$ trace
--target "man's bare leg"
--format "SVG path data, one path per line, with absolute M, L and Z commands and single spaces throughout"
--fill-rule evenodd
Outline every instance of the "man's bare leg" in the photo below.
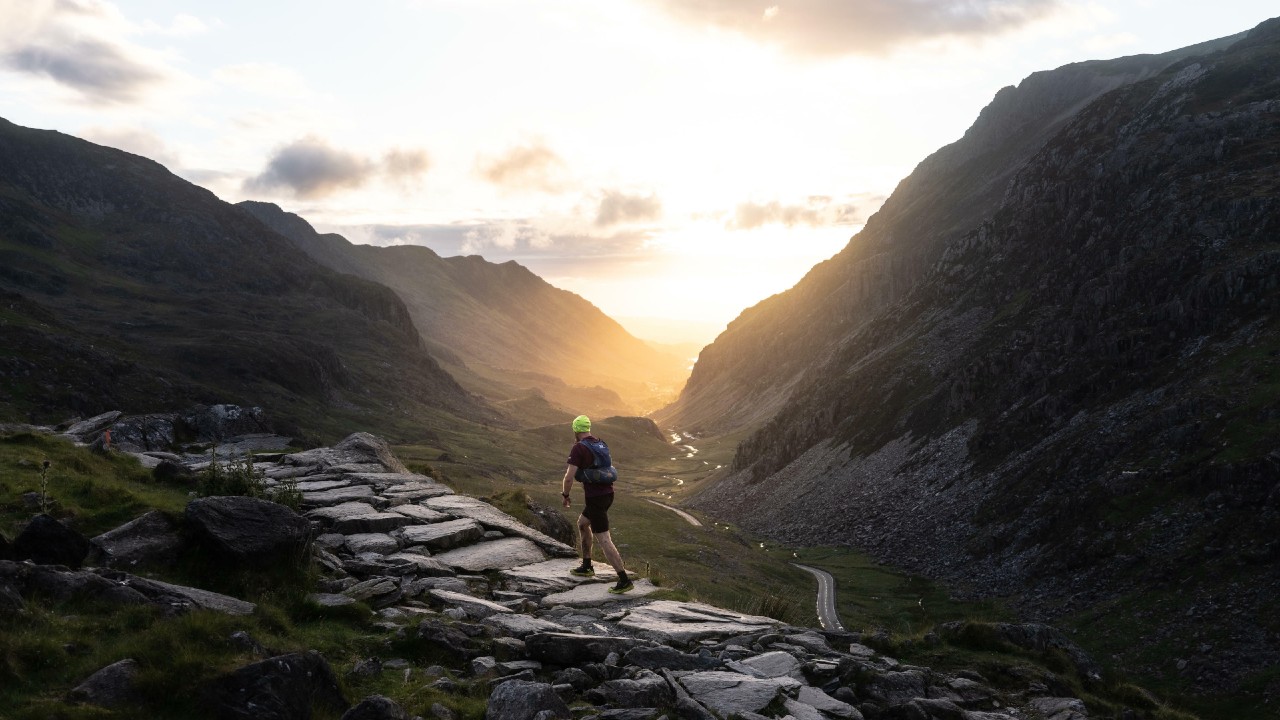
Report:
M 600 533 L 591 533 L 600 546 L 609 564 L 620 574 L 625 570 L 621 556 L 611 538 L 609 531 L 605 531 Z

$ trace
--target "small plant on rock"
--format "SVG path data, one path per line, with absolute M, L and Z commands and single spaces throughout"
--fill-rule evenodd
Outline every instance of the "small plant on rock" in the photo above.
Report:
M 273 487 L 268 487 L 264 475 L 254 467 L 252 456 L 247 455 L 232 460 L 224 465 L 218 462 L 215 447 L 212 460 L 200 476 L 197 488 L 197 494 L 202 497 L 217 496 L 245 496 L 263 499 L 287 506 L 296 511 L 301 507 L 302 493 L 298 488 L 296 480 L 287 480 Z

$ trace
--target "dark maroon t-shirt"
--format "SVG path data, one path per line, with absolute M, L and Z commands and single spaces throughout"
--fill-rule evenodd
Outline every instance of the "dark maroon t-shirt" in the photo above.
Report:
M 590 450 L 580 442 L 575 442 L 572 448 L 567 463 L 580 469 L 593 467 L 595 463 L 594 457 Z M 595 497 L 613 494 L 613 484 L 601 483 L 581 483 L 584 489 L 585 497 Z M 589 434 L 583 438 L 598 439 Z

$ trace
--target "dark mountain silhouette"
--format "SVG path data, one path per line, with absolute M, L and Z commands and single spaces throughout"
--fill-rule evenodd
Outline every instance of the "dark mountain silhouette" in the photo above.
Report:
M 923 162 L 841 254 L 815 268 L 796 288 L 749 309 L 703 352 L 681 399 L 662 419 L 705 431 L 756 428 L 739 447 L 731 471 L 698 497 L 696 503 L 758 532 L 795 544 L 853 544 L 899 565 L 959 583 L 979 595 L 1013 596 L 1027 614 L 1075 623 L 1098 654 L 1159 681 L 1201 692 L 1257 692 L 1260 674 L 1280 663 L 1280 631 L 1273 599 L 1280 585 L 1280 320 L 1280 21 L 1272 20 L 1241 36 L 1169 54 L 1065 66 L 1001 91 L 964 138 Z
M 531 391 L 575 413 L 616 414 L 654 407 L 664 394 L 676 392 L 687 374 L 684 358 L 661 351 L 636 338 L 592 304 L 574 293 L 556 288 L 514 261 L 496 264 L 477 256 L 443 258 L 428 248 L 419 246 L 378 247 L 354 244 L 337 234 L 319 234 L 303 219 L 270 203 L 244 202 L 238 206 L 290 239 L 315 259 L 330 268 L 381 283 L 395 290 L 404 299 L 414 322 L 433 350 L 468 387 L 499 401 L 527 397 Z
M 0 374 L 5 389 L 0 404 L 6 414 L 50 420 L 118 408 L 147 411 L 204 400 L 268 406 L 274 416 L 312 429 L 343 416 L 389 430 L 397 420 L 459 414 L 476 418 L 492 415 L 454 381 L 426 351 L 403 302 L 387 287 L 322 267 L 275 232 L 205 190 L 181 180 L 153 161 L 55 132 L 28 129 L 0 120 Z

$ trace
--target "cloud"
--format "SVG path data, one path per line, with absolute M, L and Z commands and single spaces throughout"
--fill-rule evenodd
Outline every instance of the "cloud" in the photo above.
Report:
M 354 154 L 331 146 L 318 138 L 309 137 L 294 142 L 278 150 L 269 161 L 265 170 L 257 176 L 248 180 L 245 186 L 251 190 L 289 189 L 299 198 L 312 198 L 330 194 L 341 189 L 358 187 L 366 183 L 373 174 L 376 167 L 370 161 Z
M 384 172 L 390 177 L 403 179 L 420 175 L 426 172 L 430 166 L 430 158 L 424 149 L 407 149 L 395 148 L 385 153 L 383 160 Z
M 828 196 L 809 196 L 803 203 L 785 204 L 775 200 L 765 203 L 747 202 L 739 204 L 725 224 L 727 230 L 750 230 L 772 224 L 783 225 L 787 227 L 803 226 L 816 227 L 855 225 L 864 224 L 871 211 L 883 204 L 884 196 L 863 195 L 838 201 Z
M 794 0 L 773 3 L 748 0 L 704 0 L 697 2 L 682 0 L 648 0 L 684 22 L 734 31 L 758 41 L 780 46 L 790 52 L 807 55 L 882 55 L 901 46 L 937 37 L 995 35 L 1032 22 L 1059 8 L 1063 0 Z
M 566 164 L 554 151 L 539 142 L 527 145 L 513 147 L 496 157 L 482 157 L 477 160 L 477 170 L 480 177 L 493 184 L 512 190 L 533 190 L 550 193 L 559 192 L 563 187 L 562 176 Z
M 174 75 L 160 56 L 124 39 L 128 34 L 142 31 L 136 26 L 130 25 L 112 5 L 90 0 L 34 0 L 30 2 L 7 4 L 3 7 L 4 26 L 0 28 L 0 66 L 15 72 L 46 78 L 76 91 L 93 104 L 134 103 L 152 90 L 171 80 Z M 190 20 L 184 20 L 180 24 L 190 27 Z
M 308 97 L 312 92 L 301 75 L 291 68 L 272 63 L 252 62 L 219 67 L 211 73 L 213 79 L 219 83 L 239 89 L 274 98 L 284 97 L 294 99 Z
M 427 170 L 429 163 L 426 152 L 419 149 L 394 149 L 386 153 L 380 162 L 334 147 L 324 140 L 316 137 L 305 137 L 281 148 L 272 156 L 263 172 L 245 182 L 245 189 L 253 191 L 287 190 L 298 198 L 309 199 L 330 195 L 338 191 L 359 188 L 378 177 L 401 182 L 418 177 Z
M 594 225 L 602 227 L 632 221 L 654 220 L 662 216 L 662 204 L 658 197 L 652 194 L 647 196 L 635 195 L 628 195 L 618 191 L 606 190 L 600 202 Z

